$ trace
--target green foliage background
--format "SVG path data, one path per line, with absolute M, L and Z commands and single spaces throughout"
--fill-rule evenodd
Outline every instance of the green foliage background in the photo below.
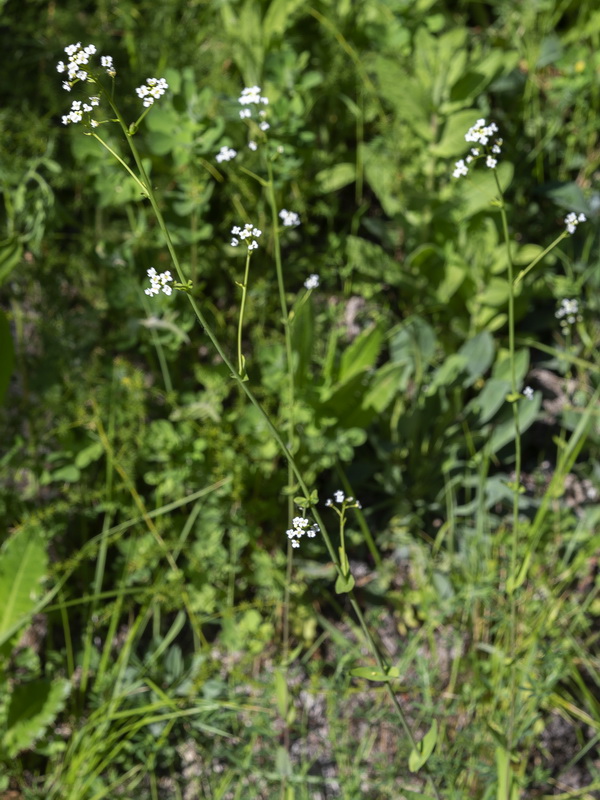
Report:
M 1 517 L 5 520 L 0 578 L 0 731 L 0 789 L 17 788 L 26 797 L 101 798 L 121 787 L 127 796 L 392 798 L 423 787 L 405 771 L 410 747 L 395 741 L 390 758 L 379 732 L 369 738 L 359 720 L 384 731 L 391 714 L 381 693 L 348 673 L 363 661 L 359 635 L 333 591 L 333 570 L 318 539 L 305 543 L 290 575 L 286 570 L 287 470 L 262 421 L 236 389 L 181 296 L 146 298 L 146 269 L 171 267 L 161 234 L 136 185 L 91 138 L 59 122 L 70 104 L 55 68 L 66 44 L 91 42 L 116 59 L 118 101 L 132 120 L 138 111 L 134 88 L 151 75 L 166 77 L 171 89 L 144 121 L 137 140 L 195 295 L 230 352 L 234 354 L 243 264 L 228 244 L 231 226 L 250 220 L 265 232 L 253 261 L 244 345 L 251 385 L 282 429 L 287 418 L 285 359 L 267 197 L 242 168 L 263 175 L 262 154 L 249 152 L 236 98 L 244 86 L 259 84 L 270 100 L 271 142 L 283 150 L 275 163 L 277 203 L 302 215 L 302 226 L 282 234 L 285 280 L 292 313 L 299 465 L 323 500 L 339 487 L 361 499 L 364 509 L 347 531 L 351 559 L 363 574 L 361 602 L 398 665 L 415 724 L 444 719 L 434 760 L 448 797 L 501 797 L 494 769 L 503 734 L 486 722 L 508 705 L 496 681 L 503 657 L 492 644 L 508 622 L 495 577 L 506 566 L 514 429 L 505 398 L 510 386 L 506 336 L 507 262 L 491 174 L 480 168 L 465 181 L 452 179 L 453 162 L 465 155 L 464 133 L 478 117 L 496 120 L 505 143 L 499 174 L 508 202 L 517 268 L 523 268 L 561 232 L 567 211 L 585 212 L 588 220 L 520 284 L 516 300 L 518 381 L 538 389 L 534 402 L 519 401 L 526 470 L 522 560 L 531 566 L 521 610 L 528 626 L 531 685 L 524 689 L 516 768 L 523 798 L 560 786 L 561 770 L 542 736 L 560 713 L 576 732 L 575 762 L 584 764 L 589 792 L 600 782 L 600 768 L 589 754 L 600 735 L 596 557 L 599 525 L 598 326 L 598 98 L 600 14 L 592 2 L 500 2 L 239 0 L 87 3 L 1 2 L 0 46 L 4 54 L 0 132 L 3 225 L 0 244 Z M 328 741 L 310 749 L 308 715 L 300 716 L 302 690 L 321 698 Z M 278 678 L 283 610 L 289 600 L 294 680 Z M 557 303 L 578 297 L 583 318 L 567 338 L 557 326 Z M 214 157 L 224 144 L 240 152 L 237 161 L 218 165 Z M 307 300 L 302 282 L 315 271 L 322 284 Z M 322 761 L 332 762 L 339 794 L 324 795 L 331 783 Z M 123 142 L 106 127 L 109 143 L 124 156 Z M 23 565 L 23 586 L 13 578 L 12 563 Z

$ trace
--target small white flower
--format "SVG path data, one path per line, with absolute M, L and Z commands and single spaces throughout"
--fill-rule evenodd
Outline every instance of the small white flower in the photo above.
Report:
M 339 490 L 338 490 L 334 492 L 334 496 L 335 502 L 339 503 L 338 504 L 343 502 L 345 498 L 343 491 Z
M 468 173 L 468 168 L 465 163 L 466 162 L 462 159 L 455 163 L 455 169 L 453 173 L 453 178 L 458 178 L 462 176 L 466 176 Z
M 251 140 L 248 143 L 248 148 L 252 150 L 252 151 L 256 151 L 257 149 L 257 144 L 255 141 Z
M 279 213 L 279 217 L 281 218 L 282 222 L 285 227 L 295 227 L 300 225 L 300 219 L 299 215 L 295 212 L 289 211 L 283 208 Z
M 231 231 L 232 237 L 231 246 L 236 247 L 240 242 L 240 240 L 246 243 L 249 252 L 250 252 L 258 248 L 258 243 L 257 239 L 262 235 L 262 231 L 254 227 L 249 223 L 245 224 L 243 229 L 238 226 L 234 226 Z
M 586 217 L 582 212 L 578 215 L 573 212 L 571 212 L 565 217 L 564 222 L 566 226 L 566 229 L 569 234 L 573 234 L 575 231 L 579 223 L 586 221 Z
M 264 121 L 259 124 L 259 127 L 261 130 L 266 132 L 270 127 L 269 123 L 268 123 L 265 121 Z
M 525 398 L 529 400 L 533 400 L 534 395 L 534 391 L 530 386 L 526 386 L 523 390 L 523 394 Z
M 300 546 L 299 541 L 305 534 L 310 538 L 314 538 L 318 532 L 320 532 L 319 526 L 314 523 L 310 523 L 308 519 L 304 517 L 295 517 L 292 521 L 292 527 L 286 531 L 286 535 L 291 542 L 292 547 L 296 548 Z
M 139 98 L 143 100 L 143 107 L 149 107 L 153 105 L 155 100 L 161 97 L 168 88 L 168 84 L 164 78 L 148 78 L 145 84 L 136 88 L 136 92 Z
M 268 99 L 264 97 L 261 97 L 261 88 L 257 86 L 249 87 L 243 89 L 238 101 L 241 105 L 256 104 L 268 104 Z
M 239 113 L 239 115 L 241 119 L 250 118 L 251 116 L 251 110 L 247 108 L 245 109 L 241 109 Z
M 305 280 L 304 285 L 307 290 L 312 290 L 318 288 L 320 281 L 318 274 L 312 274 Z
M 468 173 L 468 165 L 480 157 L 486 155 L 486 166 L 492 169 L 496 167 L 498 162 L 497 157 L 501 152 L 502 139 L 498 137 L 494 139 L 491 138 L 498 132 L 498 126 L 494 123 L 487 124 L 484 118 L 480 118 L 468 131 L 465 135 L 465 140 L 479 146 L 471 147 L 470 154 L 464 160 L 462 159 L 455 163 L 455 168 L 453 172 L 453 177 L 460 178 Z
M 229 161 L 233 159 L 237 156 L 237 151 L 233 149 L 226 146 L 222 146 L 219 152 L 216 157 L 216 161 L 220 163 L 225 161 Z
M 579 302 L 575 299 L 563 299 L 559 308 L 555 314 L 556 317 L 560 322 L 561 327 L 564 333 L 568 332 L 570 326 L 582 320 L 582 316 L 579 312 Z
M 154 268 L 147 269 L 147 274 L 150 279 L 150 287 L 145 289 L 145 294 L 149 296 L 158 295 L 161 290 L 168 296 L 172 294 L 172 287 L 168 285 L 173 281 L 173 279 L 170 271 L 166 271 L 162 273 L 158 274 Z

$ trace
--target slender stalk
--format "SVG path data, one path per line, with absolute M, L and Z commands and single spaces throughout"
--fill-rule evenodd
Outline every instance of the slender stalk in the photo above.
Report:
M 293 352 L 290 324 L 290 317 L 286 297 L 281 255 L 278 209 L 276 200 L 272 162 L 267 155 L 267 165 L 268 181 L 265 187 L 271 212 L 275 265 L 286 353 L 286 366 L 288 382 L 287 425 L 287 443 L 293 453 L 295 424 L 294 417 L 295 390 Z M 285 583 L 282 613 L 282 665 L 287 675 L 289 656 L 289 611 L 293 558 L 293 549 L 288 539 L 287 550 L 286 579 Z M 287 478 L 288 496 L 288 523 L 290 526 L 294 513 L 294 503 L 291 489 L 294 483 L 294 474 L 289 461 Z M 283 732 L 284 746 L 288 754 L 290 747 L 290 733 L 287 721 L 287 693 Z M 281 791 L 284 798 L 287 781 L 284 775 L 282 779 Z
M 238 326 L 237 342 L 238 356 L 238 372 L 243 378 L 246 374 L 244 357 L 242 353 L 242 341 L 243 321 L 245 310 L 247 295 L 247 289 L 249 277 L 249 270 L 251 255 L 251 251 L 247 250 L 245 269 L 243 283 L 238 284 L 242 289 L 242 297 L 240 306 L 240 310 Z
M 187 291 L 186 295 L 195 315 L 216 351 L 230 371 L 231 376 L 262 418 L 270 433 L 288 464 L 289 473 L 295 478 L 303 494 L 308 497 L 310 492 L 301 472 L 296 463 L 289 446 L 285 442 L 269 416 L 253 393 L 248 384 L 238 372 L 223 348 L 193 296 Z M 182 268 L 160 208 L 131 133 L 111 98 L 108 98 L 127 140 L 133 157 L 141 176 L 145 191 L 165 240 L 175 270 L 181 283 L 185 284 L 187 280 Z M 380 650 L 371 633 L 353 592 L 347 592 L 349 601 L 362 629 L 379 669 L 385 671 L 387 667 Z M 313 506 L 311 511 L 318 526 L 330 557 L 339 575 L 343 576 L 339 560 L 318 509 Z M 389 682 L 386 682 L 386 688 L 400 721 L 402 727 L 412 746 L 416 748 L 416 740 L 402 708 Z M 435 797 L 441 800 L 441 795 L 430 777 Z M 285 302 L 285 294 L 280 291 L 280 296 Z M 279 273 L 282 277 L 281 263 L 279 261 Z M 427 773 L 427 764 L 423 769 Z
M 514 281 L 514 287 L 516 287 L 525 276 L 552 250 L 565 238 L 569 235 L 567 231 L 564 231 L 526 267 L 519 273 Z
M 515 349 L 515 318 L 514 307 L 515 285 L 513 281 L 514 267 L 511 250 L 505 202 L 496 169 L 493 170 L 498 190 L 503 233 L 507 252 L 508 286 L 509 291 L 508 306 L 508 319 L 509 353 L 513 420 L 515 433 L 515 472 L 513 490 L 512 537 L 507 591 L 509 595 L 510 613 L 509 647 L 510 669 L 510 705 L 508 729 L 506 738 L 509 757 L 512 752 L 515 722 L 515 706 L 517 687 L 517 679 L 515 658 L 516 652 L 516 643 L 517 611 L 515 581 L 517 576 L 517 562 L 519 539 L 519 510 L 521 467 L 521 444 L 518 403 L 516 398 L 517 392 Z M 507 800 L 511 793 L 511 778 L 510 757 L 506 761 L 506 774 Z

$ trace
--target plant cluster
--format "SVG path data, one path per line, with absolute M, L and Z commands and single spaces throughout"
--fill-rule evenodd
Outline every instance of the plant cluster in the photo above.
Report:
M 597 649 L 600 483 L 598 262 L 597 15 L 593 4 L 366 1 L 307 5 L 294 0 L 94 4 L 82 10 L 69 0 L 40 19 L 36 3 L 11 16 L 13 44 L 37 61 L 37 73 L 16 59 L 8 87 L 0 147 L 4 229 L 0 243 L 0 400 L 5 447 L 0 454 L 0 507 L 8 531 L 0 541 L 0 792 L 17 792 L 28 800 L 99 800 L 106 797 L 307 799 L 594 797 L 600 786 L 600 666 Z

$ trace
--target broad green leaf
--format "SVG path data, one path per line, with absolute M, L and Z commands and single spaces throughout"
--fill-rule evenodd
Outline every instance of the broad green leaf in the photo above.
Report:
M 427 761 L 433 752 L 437 742 L 438 730 L 437 720 L 434 720 L 430 728 L 416 748 L 411 751 L 409 758 L 409 770 L 416 773 Z
M 472 411 L 477 415 L 479 424 L 483 425 L 491 419 L 506 401 L 506 397 L 510 389 L 510 382 L 506 380 L 502 380 L 495 378 L 490 378 L 486 383 L 479 395 L 469 403 L 468 409 Z
M 266 13 L 264 17 L 262 26 L 265 44 L 265 48 L 274 36 L 282 36 L 293 21 L 293 16 L 298 9 L 304 6 L 304 0 L 272 0 L 269 5 Z
M 491 454 L 495 454 L 502 448 L 514 440 L 515 436 L 515 429 L 511 411 L 510 416 L 501 423 L 495 428 L 491 437 L 489 450 Z M 541 403 L 540 393 L 536 393 L 533 400 L 524 399 L 518 402 L 518 414 L 519 426 L 521 434 L 528 429 L 535 420 L 539 411 Z
M 450 251 L 443 265 L 444 273 L 442 279 L 435 289 L 435 295 L 442 303 L 447 303 L 460 287 L 463 283 L 469 272 L 469 266 L 463 257 L 454 251 Z
M 32 613 L 41 591 L 41 584 L 47 568 L 47 556 L 41 533 L 37 528 L 27 527 L 19 530 L 7 539 L 0 551 L 0 649 L 7 653 L 10 649 L 10 644 L 19 633 L 12 634 L 7 647 L 8 632 L 21 620 L 24 626 L 29 621 L 27 615 Z
M 313 353 L 314 331 L 314 314 L 312 298 L 308 298 L 308 300 L 295 309 L 291 317 L 291 332 L 292 348 L 296 358 L 294 365 L 297 386 L 304 386 L 310 379 L 310 369 Z
M 355 585 L 355 581 L 352 575 L 350 574 L 346 576 L 338 575 L 335 585 L 335 590 L 337 594 L 347 593 L 351 591 Z
M 16 757 L 18 753 L 33 746 L 53 722 L 64 707 L 66 699 L 70 691 L 70 681 L 62 679 L 40 680 L 16 686 L 10 697 L 7 716 L 7 729 L 4 735 L 2 744 L 10 759 Z
M 14 366 L 14 348 L 12 338 L 8 321 L 4 313 L 0 308 L 0 404 L 3 403 L 10 380 Z
M 498 189 L 492 171 L 479 164 L 477 164 L 466 177 L 460 179 L 457 185 L 457 192 L 462 190 L 463 204 L 462 208 L 463 216 L 466 220 L 481 211 L 490 211 L 494 209 L 493 203 L 498 199 Z M 502 190 L 505 193 L 512 180 L 514 168 L 510 162 L 502 161 L 496 169 Z
M 508 351 L 502 351 L 501 355 L 495 363 L 492 373 L 492 377 L 502 380 L 510 382 L 511 378 L 511 363 L 508 355 Z M 516 351 L 515 356 L 515 368 L 517 385 L 521 384 L 529 368 L 530 353 L 527 347 Z
M 391 217 L 405 209 L 406 201 L 402 194 L 399 170 L 393 168 L 393 159 L 397 158 L 397 153 L 391 152 L 390 142 L 376 136 L 373 140 L 360 145 L 359 150 L 363 161 L 366 180 L 379 201 L 386 214 Z M 386 254 L 385 262 L 393 262 L 394 267 L 386 272 L 386 280 L 396 284 L 404 276 L 399 264 Z M 364 261 L 361 267 L 361 273 L 368 274 L 374 267 L 382 275 L 381 259 L 377 259 L 371 268 L 369 261 Z M 372 246 L 381 250 L 378 245 L 369 242 Z
M 340 163 L 321 171 L 316 176 L 316 180 L 320 193 L 327 194 L 337 191 L 354 182 L 356 178 L 356 173 L 355 164 L 351 163 Z
M 426 392 L 427 397 L 435 394 L 441 386 L 451 386 L 460 375 L 466 371 L 467 367 L 467 362 L 465 356 L 455 353 L 448 356 L 441 366 L 436 370 L 431 381 L 427 387 Z
M 364 370 L 375 366 L 384 338 L 383 332 L 379 327 L 375 326 L 360 333 L 342 354 L 338 376 L 338 382 L 342 383 L 347 381 Z
M 435 354 L 437 343 L 435 331 L 429 323 L 420 317 L 415 316 L 392 336 L 390 343 L 391 362 L 402 363 L 410 363 L 422 369 L 429 364 Z
M 387 407 L 398 395 L 406 389 L 410 375 L 410 365 L 403 364 L 387 363 L 377 371 L 363 397 L 361 405 L 364 409 L 371 409 L 379 413 L 383 412 Z
M 449 117 L 440 140 L 437 144 L 432 145 L 431 150 L 433 154 L 441 158 L 463 157 L 464 154 L 468 153 L 468 144 L 465 140 L 465 135 L 469 129 L 477 120 L 482 115 L 476 110 L 469 109 L 458 112 Z
M 469 387 L 488 370 L 492 363 L 494 356 L 494 339 L 488 331 L 483 331 L 462 345 L 459 350 L 459 354 L 464 357 L 467 376 L 463 381 L 463 386 Z

